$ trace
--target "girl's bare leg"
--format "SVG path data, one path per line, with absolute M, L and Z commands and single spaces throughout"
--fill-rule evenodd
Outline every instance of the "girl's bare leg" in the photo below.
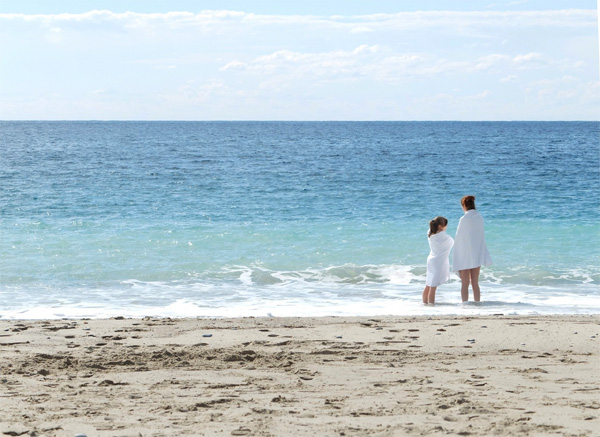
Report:
M 429 287 L 428 302 L 430 304 L 435 304 L 435 295 L 437 287 Z
M 461 279 L 461 293 L 462 301 L 467 303 L 469 295 L 468 292 L 471 274 L 470 276 L 470 270 L 459 270 L 459 275 Z
M 423 303 L 426 304 L 428 303 L 429 288 L 430 288 L 429 286 L 425 286 L 423 293 L 422 299 L 423 297 Z
M 479 303 L 480 299 L 480 288 L 478 283 L 480 272 L 480 267 L 476 267 L 478 268 L 471 269 L 469 270 L 470 274 L 471 285 L 472 285 L 474 301 Z

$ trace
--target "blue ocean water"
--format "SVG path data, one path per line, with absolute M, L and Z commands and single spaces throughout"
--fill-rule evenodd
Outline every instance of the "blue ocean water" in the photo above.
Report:
M 226 316 L 484 314 L 599 314 L 600 306 L 600 122 L 16 122 L 0 121 L 0 318 L 39 318 L 132 316 Z M 448 234 L 453 235 L 462 212 L 459 201 L 464 194 L 474 194 L 486 225 L 486 240 L 495 265 L 482 269 L 482 304 L 461 305 L 458 277 L 439 287 L 435 308 L 420 304 L 428 252 L 427 221 L 439 214 L 449 218 Z

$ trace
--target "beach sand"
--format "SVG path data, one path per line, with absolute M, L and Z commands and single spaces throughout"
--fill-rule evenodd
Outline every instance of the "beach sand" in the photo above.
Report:
M 142 319 L 18 321 L 0 321 L 0 434 L 40 436 L 180 436 L 184 435 L 267 436 L 538 435 L 588 436 L 600 434 L 600 316 L 498 316 L 472 317 L 418 317 L 175 319 L 146 318 Z

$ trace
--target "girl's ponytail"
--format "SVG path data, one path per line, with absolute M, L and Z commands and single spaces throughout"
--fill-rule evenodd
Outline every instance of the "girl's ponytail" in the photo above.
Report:
M 429 228 L 428 237 L 429 237 L 434 234 L 437 233 L 437 225 L 435 221 L 435 219 L 429 221 Z

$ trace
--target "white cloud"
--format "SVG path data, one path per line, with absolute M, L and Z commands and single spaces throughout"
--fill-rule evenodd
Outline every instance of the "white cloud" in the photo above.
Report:
M 231 61 L 221 68 L 221 71 L 224 71 L 232 69 L 237 69 L 242 70 L 248 68 L 248 64 L 245 63 L 240 61 Z
M 58 43 L 62 41 L 63 40 L 62 29 L 58 27 L 51 27 L 46 35 L 46 39 L 51 42 L 54 43 Z
M 39 14 L 0 14 L 0 21 L 18 21 L 35 22 L 44 24 L 59 23 L 65 25 L 69 23 L 99 23 L 114 22 L 128 27 L 167 26 L 171 28 L 210 25 L 256 26 L 295 25 L 303 26 L 310 25 L 336 28 L 345 27 L 356 32 L 370 32 L 383 28 L 419 28 L 469 26 L 479 27 L 500 26 L 516 27 L 549 26 L 568 27 L 595 26 L 596 10 L 511 11 L 507 12 L 493 11 L 432 11 L 402 12 L 391 14 L 377 14 L 354 16 L 273 15 L 247 13 L 239 11 L 219 10 L 202 11 L 197 13 L 181 11 L 161 13 L 142 13 L 128 12 L 118 13 L 105 10 L 93 10 L 85 13 Z
M 474 67 L 475 70 L 488 70 L 500 63 L 503 63 L 509 60 L 511 58 L 509 56 L 500 54 L 491 54 L 480 58 L 476 60 L 476 63 Z
M 471 96 L 466 96 L 469 98 L 473 100 L 477 100 L 486 99 L 491 94 L 489 90 L 485 90 L 481 92 Z
M 384 48 L 378 45 L 371 46 L 362 45 L 352 50 L 312 53 L 304 53 L 282 50 L 246 61 L 235 60 L 227 63 L 221 70 L 235 70 L 252 74 L 287 75 L 289 80 L 299 77 L 327 80 L 336 77 L 356 78 L 360 77 L 383 81 L 396 82 L 407 79 L 424 78 L 455 74 L 469 74 L 496 69 L 500 72 L 509 69 L 511 65 L 522 65 L 538 61 L 542 57 L 538 54 L 518 55 L 514 57 L 500 54 L 492 54 L 472 59 L 455 60 L 429 54 L 406 53 L 394 55 L 390 48 Z M 500 81 L 512 81 L 516 76 L 511 74 Z
M 364 44 L 356 48 L 352 53 L 355 55 L 375 53 L 379 52 L 382 48 L 378 45 L 373 45 L 371 46 Z
M 296 77 L 300 76 L 307 77 L 328 77 L 343 74 L 354 74 L 361 73 L 360 58 L 369 57 L 380 49 L 376 46 L 370 46 L 362 45 L 350 51 L 344 51 L 340 50 L 332 52 L 310 53 L 301 53 L 288 50 L 282 50 L 266 55 L 260 56 L 248 62 L 244 62 L 236 60 L 228 63 L 221 69 L 226 70 L 245 70 L 253 73 L 266 74 L 285 73 Z
M 529 54 L 515 56 L 513 59 L 514 62 L 518 64 L 535 63 L 543 63 L 545 62 L 541 54 L 539 53 L 527 53 Z
M 366 26 L 359 26 L 351 29 L 351 33 L 356 34 L 363 33 L 367 33 L 375 31 L 371 28 Z

